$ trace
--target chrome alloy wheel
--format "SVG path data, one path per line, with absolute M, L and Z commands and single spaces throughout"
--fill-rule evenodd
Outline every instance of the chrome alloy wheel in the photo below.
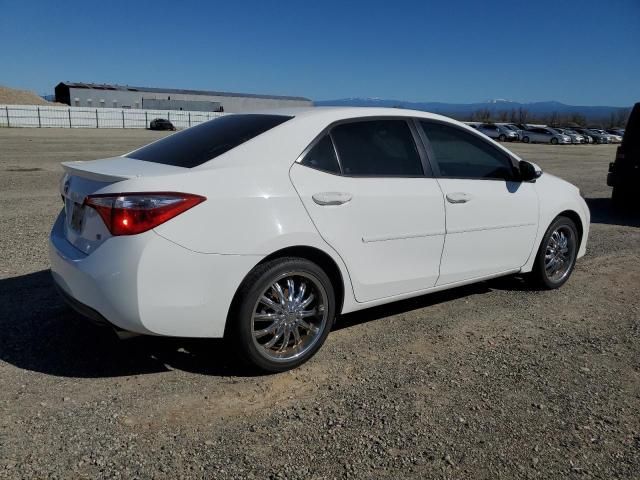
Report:
M 573 231 L 568 226 L 559 226 L 550 236 L 546 247 L 544 263 L 545 271 L 548 279 L 555 283 L 562 281 L 567 276 L 571 269 L 574 259 L 575 240 Z
M 261 355 L 272 361 L 288 361 L 299 357 L 312 348 L 320 338 L 327 324 L 327 293 L 318 278 L 308 272 L 288 272 L 279 276 L 259 297 L 254 307 L 251 322 L 253 341 Z

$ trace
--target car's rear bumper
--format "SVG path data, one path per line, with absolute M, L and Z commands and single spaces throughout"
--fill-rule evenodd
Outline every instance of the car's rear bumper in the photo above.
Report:
M 152 231 L 137 235 L 110 238 L 88 256 L 66 241 L 63 227 L 64 213 L 61 213 L 50 234 L 49 254 L 54 281 L 65 297 L 81 313 L 99 323 L 107 322 L 122 330 L 143 334 L 194 337 L 223 337 L 228 311 L 235 292 L 244 277 L 261 258 L 253 256 L 203 254 L 186 249 L 171 242 Z
M 58 293 L 68 306 L 93 323 L 99 326 L 109 326 L 117 329 L 118 327 L 114 325 L 103 316 L 99 312 L 77 300 L 64 290 L 54 278 L 54 284 Z

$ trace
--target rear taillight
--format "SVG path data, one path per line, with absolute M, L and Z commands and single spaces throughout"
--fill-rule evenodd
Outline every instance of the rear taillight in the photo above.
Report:
M 85 201 L 86 205 L 96 210 L 99 214 L 112 235 L 129 235 L 138 234 L 151 229 L 165 222 L 204 201 L 205 197 L 190 194 L 169 192 L 151 192 L 149 193 L 132 193 L 110 194 L 88 196 Z

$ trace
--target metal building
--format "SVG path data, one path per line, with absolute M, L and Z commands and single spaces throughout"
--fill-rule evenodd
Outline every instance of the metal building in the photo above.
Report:
M 61 82 L 55 88 L 55 97 L 57 102 L 73 106 L 96 108 L 122 108 L 149 109 L 234 112 L 253 111 L 262 109 L 304 106 L 312 106 L 313 102 L 309 99 L 302 97 L 283 96 L 177 89 L 170 89 L 102 84 L 67 82 Z

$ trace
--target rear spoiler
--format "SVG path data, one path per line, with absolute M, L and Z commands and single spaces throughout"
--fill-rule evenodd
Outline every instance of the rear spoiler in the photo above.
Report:
M 178 167 L 123 157 L 113 157 L 105 159 L 89 161 L 83 161 L 63 162 L 62 167 L 67 174 L 104 182 L 115 182 L 134 178 L 160 176 L 185 172 L 186 168 Z

